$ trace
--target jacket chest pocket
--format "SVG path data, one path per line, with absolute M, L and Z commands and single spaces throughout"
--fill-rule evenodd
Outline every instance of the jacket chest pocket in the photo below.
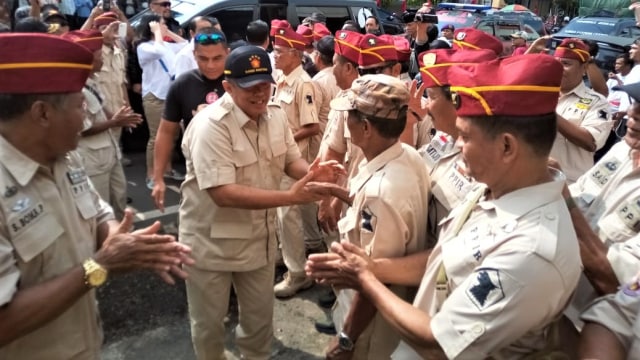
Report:
M 256 171 L 256 167 L 258 160 L 256 153 L 249 144 L 244 144 L 232 150 L 233 161 L 236 168 L 236 180 L 238 184 L 248 185 L 252 184 L 252 181 L 257 174 Z

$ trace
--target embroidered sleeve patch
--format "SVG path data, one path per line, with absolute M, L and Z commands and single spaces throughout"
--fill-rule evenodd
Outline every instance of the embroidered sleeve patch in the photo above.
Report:
M 377 221 L 377 217 L 371 212 L 371 210 L 367 207 L 362 210 L 361 211 L 361 228 L 368 231 L 373 232 L 376 226 Z
M 471 282 L 466 291 L 467 296 L 476 307 L 481 311 L 500 301 L 505 298 L 505 296 L 501 282 L 499 269 L 484 268 L 476 271 L 475 274 L 475 280 Z

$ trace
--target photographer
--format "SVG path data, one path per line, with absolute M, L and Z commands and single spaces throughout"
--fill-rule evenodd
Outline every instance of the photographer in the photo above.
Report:
M 437 38 L 439 31 L 437 27 L 438 20 L 434 10 L 429 3 L 425 3 L 416 13 L 414 20 L 416 29 L 416 34 L 415 38 L 411 43 L 412 54 L 410 59 L 409 74 L 411 78 L 415 77 L 419 71 L 418 60 L 417 55 L 423 52 L 429 50 L 429 44 Z

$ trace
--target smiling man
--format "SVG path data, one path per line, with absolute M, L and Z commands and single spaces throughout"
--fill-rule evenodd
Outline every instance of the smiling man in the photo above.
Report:
M 182 146 L 187 162 L 187 177 L 181 188 L 183 197 L 180 209 L 180 242 L 195 244 L 199 265 L 187 268 L 193 279 L 186 284 L 191 322 L 192 339 L 198 360 L 224 359 L 225 327 L 223 321 L 228 309 L 229 292 L 232 284 L 237 295 L 239 307 L 239 324 L 235 333 L 238 347 L 244 359 L 267 360 L 271 354 L 276 243 L 276 207 L 312 202 L 321 198 L 306 191 L 304 184 L 311 179 L 323 179 L 323 165 L 311 166 L 302 158 L 289 128 L 285 112 L 269 101 L 273 84 L 272 71 L 266 50 L 255 46 L 241 46 L 230 53 L 225 64 L 225 95 L 218 101 L 197 114 L 185 133 Z M 299 180 L 290 188 L 280 191 L 281 179 L 285 174 Z M 324 177 L 336 180 L 332 175 Z
M 204 107 L 214 102 L 224 94 L 223 81 L 224 64 L 229 51 L 226 39 L 222 32 L 214 28 L 204 28 L 194 36 L 194 48 L 193 52 L 198 68 L 187 72 L 178 77 L 171 85 L 166 98 L 164 111 L 158 131 L 154 149 L 154 186 L 152 195 L 158 208 L 165 209 L 163 204 L 166 185 L 165 186 L 163 171 L 170 160 L 175 137 L 180 129 L 180 122 L 182 121 L 185 129 L 195 114 Z

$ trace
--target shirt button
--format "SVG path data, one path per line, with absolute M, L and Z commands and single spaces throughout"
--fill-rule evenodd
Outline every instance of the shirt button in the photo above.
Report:
M 545 216 L 548 220 L 554 220 L 556 219 L 556 215 L 553 213 L 546 213 Z
M 481 323 L 474 323 L 476 324 L 472 325 L 471 331 L 476 335 L 480 335 L 483 334 L 485 329 L 483 324 Z

